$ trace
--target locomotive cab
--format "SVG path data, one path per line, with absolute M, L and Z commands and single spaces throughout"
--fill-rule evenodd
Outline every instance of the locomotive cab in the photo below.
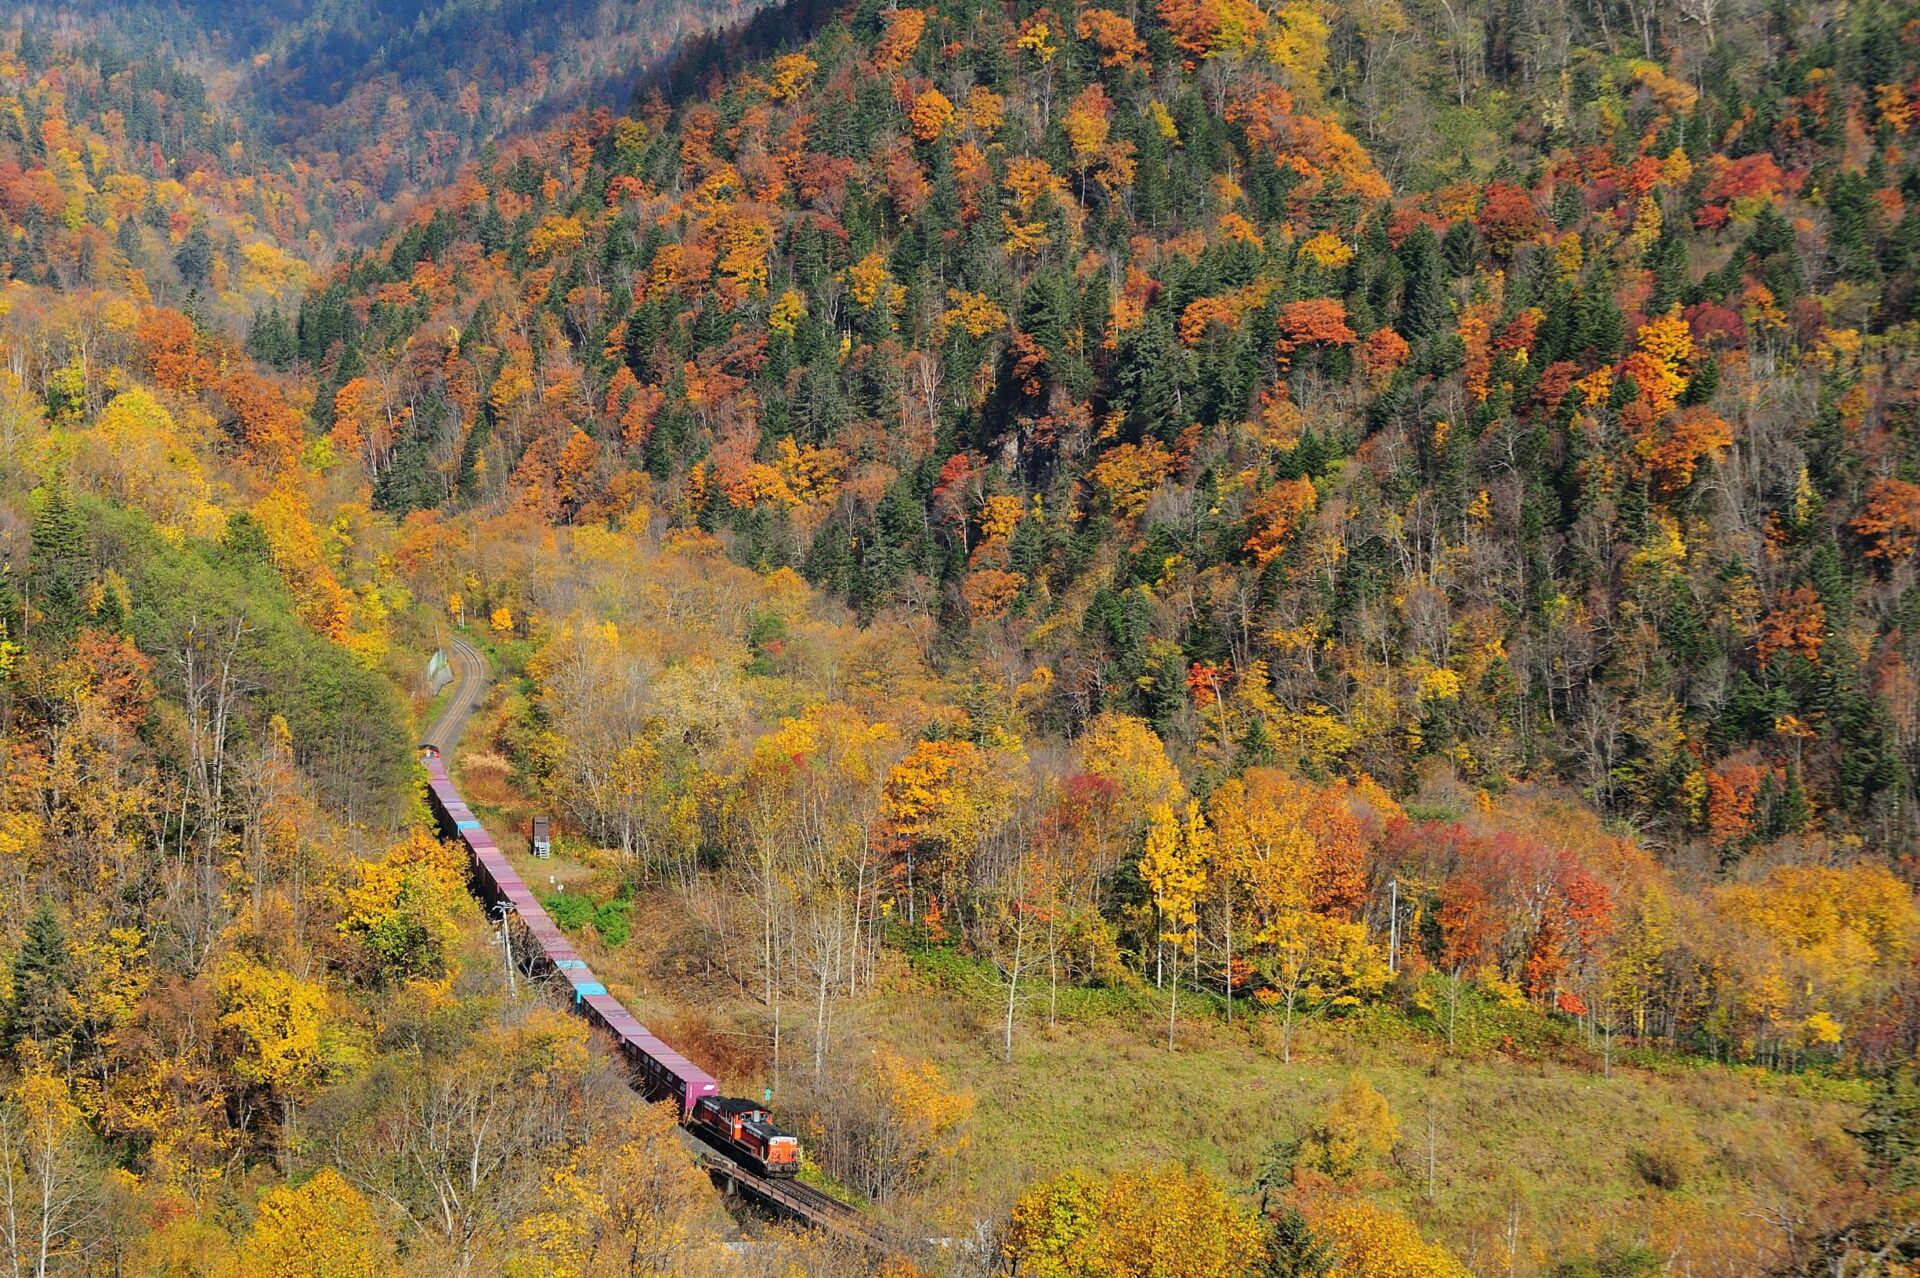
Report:
M 796 1174 L 799 1167 L 799 1149 L 797 1137 L 779 1128 L 764 1107 L 742 1098 L 704 1097 L 695 1105 L 693 1123 L 714 1137 L 731 1154 L 768 1177 L 788 1177 Z

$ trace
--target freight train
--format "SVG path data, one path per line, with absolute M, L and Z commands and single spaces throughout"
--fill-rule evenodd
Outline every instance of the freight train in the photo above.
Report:
M 797 1138 L 774 1125 L 766 1109 L 747 1100 L 721 1097 L 717 1080 L 652 1033 L 612 996 L 580 957 L 459 794 L 435 745 L 422 745 L 432 811 L 444 835 L 463 844 L 469 853 L 471 887 L 488 908 L 504 908 L 510 943 L 517 947 L 516 959 L 529 970 L 554 972 L 571 987 L 574 1008 L 606 1035 L 625 1062 L 638 1089 L 651 1101 L 674 1101 L 687 1127 L 740 1163 L 768 1177 L 791 1177 L 799 1170 L 800 1152 Z

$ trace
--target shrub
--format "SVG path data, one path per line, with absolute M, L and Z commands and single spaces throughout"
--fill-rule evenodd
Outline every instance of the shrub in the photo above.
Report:
M 1648 1186 L 1672 1193 L 1682 1188 L 1697 1169 L 1699 1161 L 1699 1150 L 1691 1138 L 1680 1132 L 1669 1130 L 1660 1133 L 1648 1144 L 1634 1148 L 1628 1153 L 1629 1162 L 1635 1174 Z
M 1653 1278 L 1666 1270 L 1665 1262 L 1659 1254 L 1639 1245 L 1608 1242 L 1603 1244 L 1593 1255 L 1564 1258 L 1551 1269 L 1551 1278 Z
M 623 946 L 630 937 L 632 929 L 631 901 L 623 895 L 599 905 L 592 911 L 592 924 L 606 944 L 613 947 Z
M 596 904 L 591 897 L 583 893 L 571 894 L 556 892 L 542 898 L 542 903 L 558 927 L 569 933 L 577 933 L 590 925 L 607 945 L 617 947 L 625 944 L 632 932 L 631 898 L 624 892 L 607 901 Z
M 542 898 L 542 904 L 557 925 L 566 932 L 577 932 L 595 918 L 595 906 L 591 899 L 585 895 L 556 892 Z

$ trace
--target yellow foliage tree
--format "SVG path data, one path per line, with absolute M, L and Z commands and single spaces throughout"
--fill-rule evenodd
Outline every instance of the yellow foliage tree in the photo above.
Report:
M 268 1191 L 260 1201 L 255 1223 L 243 1242 L 233 1265 L 234 1278 L 271 1274 L 278 1278 L 374 1278 L 391 1272 L 391 1248 L 366 1197 L 335 1171 L 324 1167 L 300 1187 L 280 1186 Z
M 720 218 L 717 230 L 719 289 L 723 298 L 731 303 L 764 292 L 768 282 L 768 258 L 774 243 L 773 229 L 763 216 L 734 208 Z
M 449 953 L 458 936 L 456 912 L 466 902 L 464 857 L 451 845 L 441 842 L 422 827 L 413 827 L 405 838 L 391 847 L 379 861 L 363 862 L 357 868 L 356 881 L 343 893 L 340 933 L 358 941 L 381 979 L 397 982 L 415 978 L 438 978 L 446 972 Z
M 768 320 L 770 329 L 788 337 L 795 336 L 799 322 L 807 316 L 808 310 L 805 296 L 795 290 L 789 289 L 783 292 L 770 309 Z
M 969 336 L 978 339 L 1004 327 L 1008 319 L 1006 312 L 981 293 L 950 289 L 947 295 L 951 307 L 938 320 L 938 335 L 943 338 L 956 326 L 964 329 Z
M 976 85 L 968 92 L 967 103 L 968 119 L 974 128 L 983 134 L 990 135 L 999 129 L 1004 120 L 1004 97 L 983 86 Z
M 1030 1188 L 1015 1202 L 1003 1243 L 1003 1254 L 1020 1274 L 1040 1278 L 1250 1278 L 1260 1270 L 1260 1226 L 1205 1170 L 1170 1164 L 1124 1171 L 1105 1182 L 1074 1171 Z
M 1291 910 L 1279 916 L 1254 938 L 1263 986 L 1255 995 L 1262 1001 L 1280 1007 L 1283 1017 L 1282 1044 L 1283 1062 L 1290 1063 L 1292 1038 L 1297 1019 L 1338 1006 L 1350 1006 L 1386 987 L 1391 975 L 1378 946 L 1369 939 L 1364 924 L 1304 910 Z
M 878 303 L 892 305 L 896 294 L 904 292 L 893 283 L 887 268 L 885 255 L 876 249 L 846 269 L 849 292 L 855 302 L 864 307 Z
M 148 513 L 163 536 L 177 544 L 189 536 L 210 539 L 223 535 L 227 518 L 213 503 L 200 461 L 168 410 L 145 390 L 135 387 L 117 394 L 100 413 L 94 427 L 100 446 L 80 450 L 75 456 L 75 478 L 97 482 L 110 497 Z
M 1883 865 L 1838 866 L 1780 866 L 1755 883 L 1726 885 L 1713 897 L 1715 911 L 1734 927 L 1737 943 L 1729 947 L 1735 976 L 1728 988 L 1744 1031 L 1755 1039 L 1788 1046 L 1834 1046 L 1843 1041 L 1846 1023 L 1857 1010 L 1888 995 L 1891 983 L 1920 943 L 1920 913 L 1910 889 Z
M 1163 956 L 1168 945 L 1172 950 L 1171 994 L 1168 1033 L 1168 1049 L 1173 1049 L 1177 1002 L 1180 958 L 1192 949 L 1198 901 L 1207 884 L 1207 866 L 1214 858 L 1214 842 L 1197 801 L 1188 801 L 1184 823 L 1176 818 L 1169 803 L 1158 803 L 1149 811 L 1146 839 L 1138 870 L 1152 897 L 1159 922 L 1159 951 Z
M 585 229 L 577 217 L 551 216 L 536 226 L 528 239 L 527 250 L 529 257 L 538 260 L 567 254 L 579 248 L 584 241 Z
M 1108 139 L 1113 106 L 1103 87 L 1096 80 L 1075 97 L 1061 121 L 1077 167 L 1085 168 L 1098 158 Z
M 1316 1234 L 1326 1242 L 1335 1257 L 1327 1278 L 1471 1278 L 1469 1271 L 1441 1246 L 1426 1242 L 1409 1219 L 1358 1197 L 1340 1199 L 1331 1209 L 1316 1216 L 1313 1223 Z
M 1398 1123 L 1385 1097 L 1357 1072 L 1348 1078 L 1342 1090 L 1303 1135 L 1296 1157 L 1296 1167 L 1344 1183 L 1370 1170 L 1391 1151 L 1398 1132 Z
M 882 814 L 888 828 L 907 849 L 920 848 L 925 855 L 917 870 L 922 875 L 954 870 L 1004 812 L 1009 794 L 1010 760 L 963 740 L 918 741 L 888 773 L 882 799 Z
M 24 1070 L 0 1099 L 0 1220 L 0 1263 L 7 1263 L 14 1274 L 39 1276 L 79 1271 L 76 1264 L 87 1240 L 81 1232 L 96 1205 L 98 1165 L 84 1117 L 66 1078 L 27 1052 Z
M 323 988 L 288 973 L 238 955 L 230 960 L 218 979 L 219 1025 L 231 1042 L 231 1070 L 239 1079 L 265 1089 L 280 1102 L 289 1128 L 300 1096 L 320 1078 L 323 1067 L 321 1033 L 327 997 Z
M 1656 418 L 1671 410 L 1688 385 L 1687 369 L 1693 352 L 1691 330 L 1676 306 L 1665 315 L 1649 320 L 1639 330 L 1635 351 L 1622 365 L 1623 371 L 1635 377 Z
M 909 113 L 909 121 L 914 138 L 924 142 L 930 142 L 938 139 L 955 115 L 955 109 L 951 101 L 937 89 L 929 88 L 917 97 Z
M 910 1173 L 917 1176 L 935 1158 L 952 1158 L 971 1143 L 965 1128 L 976 1106 L 971 1092 L 950 1089 L 934 1062 L 908 1057 L 889 1046 L 882 1046 L 874 1055 L 874 1073 L 888 1108 L 900 1128 Z
M 1108 449 L 1088 471 L 1089 477 L 1115 515 L 1124 519 L 1131 519 L 1143 513 L 1153 493 L 1172 473 L 1174 462 L 1172 454 L 1157 440 L 1150 439 L 1141 444 L 1127 443 Z
M 1346 265 L 1355 255 L 1354 249 L 1339 237 L 1328 231 L 1321 231 L 1301 243 L 1298 249 L 1301 255 L 1326 268 L 1334 268 Z
M 803 95 L 811 84 L 818 67 L 817 62 L 804 53 L 792 53 L 777 58 L 769 65 L 768 94 L 774 101 L 792 101 Z
M 685 1154 L 677 1138 L 677 1113 L 669 1104 L 633 1110 L 597 1127 L 548 1177 L 540 1192 L 540 1205 L 516 1227 L 517 1249 L 505 1268 L 509 1278 L 658 1278 L 699 1272 L 699 1221 L 709 1193 L 703 1176 Z
M 255 504 L 252 514 L 266 540 L 272 559 L 294 598 L 301 621 L 317 632 L 337 642 L 346 638 L 352 619 L 352 598 L 340 585 L 329 562 L 321 535 L 312 522 L 306 497 L 298 491 L 282 485 Z
M 1099 715 L 1089 724 L 1080 741 L 1081 766 L 1087 773 L 1112 781 L 1119 789 L 1127 811 L 1144 814 L 1157 804 L 1169 806 L 1186 798 L 1186 790 L 1160 739 L 1145 719 L 1111 712 Z

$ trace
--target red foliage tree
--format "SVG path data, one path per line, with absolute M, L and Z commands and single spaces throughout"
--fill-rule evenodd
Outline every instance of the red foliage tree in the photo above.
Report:
M 1501 258 L 1509 257 L 1515 248 L 1537 235 L 1543 224 L 1531 194 L 1518 186 L 1503 181 L 1488 185 L 1475 223 L 1492 251 Z

